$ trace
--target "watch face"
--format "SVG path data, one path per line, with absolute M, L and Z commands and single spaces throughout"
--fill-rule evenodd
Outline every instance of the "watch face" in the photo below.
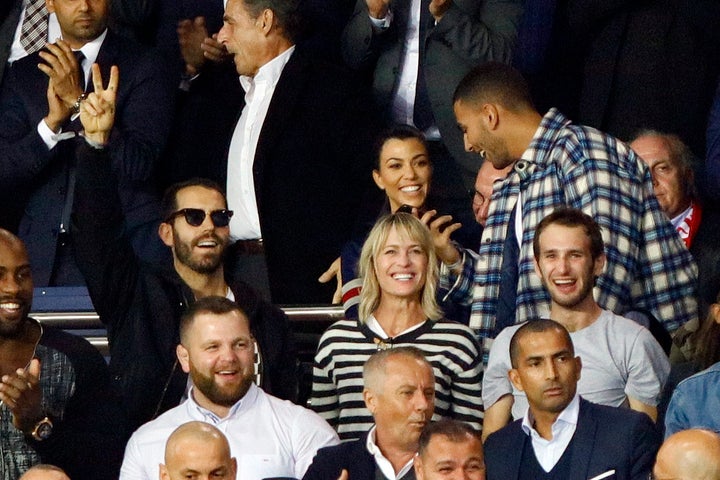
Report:
M 51 422 L 47 417 L 41 421 L 37 425 L 35 430 L 33 433 L 33 437 L 40 441 L 44 440 L 50 437 L 52 432 L 53 426 Z
M 38 431 L 38 436 L 42 438 L 43 439 L 45 439 L 49 437 L 52 431 L 52 425 L 48 422 L 44 422 L 39 426 Z

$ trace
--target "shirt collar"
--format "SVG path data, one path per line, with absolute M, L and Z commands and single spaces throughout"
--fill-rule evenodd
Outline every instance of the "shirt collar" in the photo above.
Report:
M 258 71 L 254 77 L 242 75 L 239 78 L 241 85 L 246 92 L 249 92 L 253 85 L 260 82 L 267 82 L 272 89 L 277 84 L 284 68 L 295 50 L 295 46 L 294 45 L 283 52 L 272 60 L 260 67 Z
M 690 205 L 682 212 L 678 215 L 675 217 L 671 219 L 671 223 L 676 230 L 678 227 L 693 209 L 695 205 L 695 201 L 691 201 Z
M 387 460 L 376 443 L 376 427 L 374 424 L 367 433 L 366 445 L 367 451 L 372 455 L 375 460 L 376 464 L 387 478 L 394 478 L 398 479 L 404 477 L 411 468 L 413 468 L 414 459 L 412 459 L 405 465 L 396 476 L 392 470 L 392 465 L 389 460 Z M 388 476 L 391 472 L 393 476 Z
M 98 37 L 82 46 L 80 49 L 84 55 L 86 60 L 83 64 L 89 67 L 96 62 L 99 52 L 103 42 L 106 37 L 108 29 L 105 29 Z
M 577 392 L 571 401 L 560 414 L 552 425 L 553 439 L 555 436 L 555 431 L 558 429 L 569 425 L 576 426 L 577 424 L 579 413 L 579 396 Z M 521 423 L 522 430 L 530 437 L 533 430 L 539 436 L 533 425 L 535 422 L 529 407 L 528 408 Z
M 218 417 L 217 415 L 201 406 L 195 401 L 193 393 L 196 387 L 192 386 L 189 390 L 187 404 L 188 412 L 191 418 L 205 421 L 212 424 L 217 424 L 224 420 L 235 416 L 239 414 L 241 410 L 245 411 L 251 409 L 255 403 L 258 393 L 258 388 L 253 382 L 245 395 L 232 406 L 227 416 L 223 418 Z
M 565 117 L 560 111 L 555 108 L 551 108 L 543 117 L 528 147 L 522 155 L 520 160 L 540 164 L 545 164 L 545 157 L 549 157 L 549 152 L 548 145 L 552 144 L 557 136 L 561 134 L 562 127 L 570 123 L 570 120 Z

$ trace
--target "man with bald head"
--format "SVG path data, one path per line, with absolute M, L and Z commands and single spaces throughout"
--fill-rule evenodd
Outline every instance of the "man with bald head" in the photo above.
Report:
M 363 374 L 364 389 L 363 394 L 365 405 L 372 414 L 376 424 L 358 440 L 319 450 L 305 476 L 304 480 L 336 480 L 345 469 L 351 480 L 374 480 L 378 479 L 401 480 L 415 480 L 413 465 L 421 432 L 433 415 L 435 398 L 435 387 L 433 369 L 421 351 L 414 347 L 398 347 L 381 351 L 371 356 L 364 365 Z
M 21 476 L 19 480 L 70 480 L 70 479 L 61 468 L 47 464 L 38 464 L 27 471 Z
M 122 447 L 116 434 L 119 422 L 113 423 L 115 409 L 107 403 L 108 372 L 104 360 L 97 350 L 83 339 L 41 324 L 29 316 L 33 295 L 33 283 L 27 251 L 22 241 L 10 232 L 0 229 L 0 360 L 0 479 L 16 479 L 33 465 L 44 463 L 58 465 L 75 478 L 116 479 Z
M 236 459 L 231 456 L 229 443 L 220 430 L 209 424 L 199 421 L 193 421 L 184 424 L 177 428 L 169 437 L 165 449 L 165 463 L 160 465 L 160 480 L 178 480 L 186 478 L 213 479 L 236 479 L 237 464 Z
M 653 478 L 657 480 L 720 480 L 720 435 L 712 431 L 701 429 L 690 429 L 675 433 L 666 439 L 658 452 L 655 465 L 653 469 Z

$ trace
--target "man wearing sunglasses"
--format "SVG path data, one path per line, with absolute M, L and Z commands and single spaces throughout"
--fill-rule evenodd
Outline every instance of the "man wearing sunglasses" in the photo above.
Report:
M 16 479 L 35 464 L 48 463 L 60 466 L 76 479 L 116 479 L 123 451 L 122 439 L 118 434 L 120 419 L 107 394 L 109 380 L 107 367 L 100 353 L 84 339 L 41 324 L 29 316 L 33 295 L 33 283 L 27 251 L 22 241 L 8 231 L 0 229 L 0 479 Z
M 77 243 L 77 261 L 85 277 L 94 306 L 107 327 L 111 354 L 110 367 L 113 389 L 122 399 L 127 417 L 127 434 L 159 414 L 177 405 L 185 393 L 188 381 L 176 360 L 175 347 L 179 341 L 178 322 L 185 309 L 197 299 L 209 296 L 221 296 L 236 301 L 248 315 L 253 336 L 257 342 L 256 381 L 265 391 L 283 399 L 293 399 L 297 387 L 295 351 L 289 336 L 289 322 L 282 311 L 259 298 L 250 286 L 225 276 L 223 259 L 229 240 L 229 213 L 222 189 L 211 181 L 196 179 L 169 187 L 161 205 L 163 218 L 158 231 L 161 240 L 172 250 L 173 269 L 162 269 L 140 262 L 122 233 L 123 218 L 107 151 L 104 146 L 112 128 L 118 72 L 113 70 L 107 89 L 103 88 L 100 72 L 94 73 L 95 91 L 84 103 L 81 115 L 86 141 L 81 145 L 74 208 L 74 238 Z

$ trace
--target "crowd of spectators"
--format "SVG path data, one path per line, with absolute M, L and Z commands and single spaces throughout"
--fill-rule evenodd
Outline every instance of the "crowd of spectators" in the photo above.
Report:
M 720 8 L 716 1 L 509 0 L 6 0 L 0 11 L 0 479 L 34 478 L 113 479 L 243 478 L 435 480 L 441 478 L 676 478 L 718 478 L 720 363 L 720 96 Z M 84 287 L 108 332 L 108 360 L 85 340 L 31 318 L 33 287 Z M 291 323 L 279 305 L 343 303 L 345 317 L 329 326 L 316 347 L 310 401 L 298 406 L 299 373 Z

